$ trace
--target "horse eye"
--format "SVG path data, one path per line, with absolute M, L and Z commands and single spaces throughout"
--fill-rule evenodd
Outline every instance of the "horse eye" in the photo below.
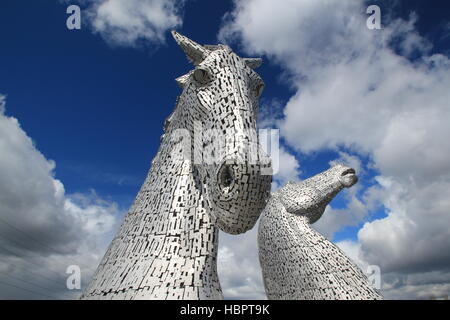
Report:
M 204 85 L 211 81 L 211 77 L 209 72 L 206 70 L 202 68 L 198 68 L 194 71 L 193 76 L 195 80 L 196 81 L 202 85 Z
M 257 85 L 254 90 L 256 96 L 259 97 L 262 93 L 264 89 L 265 85 L 261 83 Z

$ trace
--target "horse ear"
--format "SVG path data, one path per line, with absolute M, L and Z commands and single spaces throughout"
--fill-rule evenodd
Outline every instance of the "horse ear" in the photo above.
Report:
M 190 75 L 188 72 L 187 74 L 186 74 L 175 79 L 176 83 L 180 86 L 179 87 L 183 89 L 185 86 Z
M 255 69 L 262 65 L 262 59 L 260 58 L 244 58 L 244 63 L 245 61 L 246 65 L 252 69 Z
M 199 64 L 209 55 L 210 51 L 201 45 L 180 34 L 175 31 L 171 31 L 172 35 L 177 43 L 183 50 L 188 58 L 190 62 L 197 66 Z

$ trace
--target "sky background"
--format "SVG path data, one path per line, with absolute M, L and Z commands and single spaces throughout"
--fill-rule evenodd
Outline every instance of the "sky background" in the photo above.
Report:
M 0 299 L 68 299 L 77 297 L 81 291 L 68 291 L 65 287 L 67 265 L 81 265 L 83 287 L 88 282 L 145 177 L 151 161 L 158 148 L 164 120 L 171 113 L 180 90 L 173 79 L 193 69 L 168 32 L 173 29 L 202 44 L 227 43 L 241 57 L 262 57 L 265 63 L 257 70 L 266 84 L 261 100 L 259 127 L 281 129 L 280 171 L 274 178 L 274 190 L 288 181 L 305 179 L 324 170 L 337 161 L 351 165 L 359 173 L 360 183 L 337 196 L 314 227 L 342 248 L 366 271 L 368 265 L 378 265 L 381 270 L 383 295 L 391 299 L 416 299 L 443 298 L 450 294 L 450 90 L 450 4 L 446 1 L 405 0 L 399 1 L 284 0 L 277 2 L 266 0 L 205 1 L 121 0 L 26 1 L 1 0 L 0 10 Z M 221 233 L 218 270 L 225 297 L 231 299 L 265 299 L 257 253 L 255 228 L 244 235 L 232 236 Z M 82 30 L 68 30 L 66 8 L 71 3 L 81 7 Z M 366 9 L 371 3 L 381 7 L 382 30 L 368 30 Z

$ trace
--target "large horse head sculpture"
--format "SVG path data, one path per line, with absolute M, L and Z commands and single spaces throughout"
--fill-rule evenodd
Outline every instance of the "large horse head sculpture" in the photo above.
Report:
M 194 169 L 199 175 L 199 181 L 206 196 L 205 200 L 209 202 L 210 213 L 215 220 L 215 225 L 227 233 L 236 234 L 244 232 L 252 228 L 256 222 L 269 196 L 271 183 L 270 162 L 260 151 L 256 129 L 256 121 L 259 97 L 264 87 L 264 83 L 254 69 L 261 64 L 261 59 L 241 58 L 225 45 L 203 46 L 174 31 L 172 35 L 196 68 L 176 80 L 183 90 L 178 99 L 178 104 L 171 119 L 178 118 L 183 123 L 173 124 L 177 127 L 184 127 L 191 136 L 189 155 L 194 164 Z

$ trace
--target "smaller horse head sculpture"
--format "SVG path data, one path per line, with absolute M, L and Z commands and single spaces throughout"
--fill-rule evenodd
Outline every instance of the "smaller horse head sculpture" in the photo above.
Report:
M 330 169 L 298 183 L 289 183 L 274 193 L 263 212 L 260 220 L 258 236 L 259 259 L 262 269 L 265 289 L 269 299 L 308 300 L 365 300 L 382 299 L 380 293 L 373 287 L 366 274 L 338 247 L 309 225 L 320 219 L 329 203 L 342 189 L 352 187 L 358 180 L 355 170 L 344 165 L 338 164 Z
M 195 69 L 175 80 L 183 90 L 178 99 L 177 106 L 168 123 L 184 130 L 193 137 L 185 147 L 189 151 L 185 154 L 194 165 L 193 169 L 207 201 L 210 215 L 214 220 L 215 225 L 227 233 L 238 234 L 251 229 L 257 221 L 270 193 L 271 179 L 270 160 L 260 151 L 256 129 L 256 121 L 259 97 L 265 84 L 253 69 L 261 65 L 261 59 L 242 58 L 237 55 L 226 45 L 201 45 L 174 31 L 172 35 L 188 57 L 189 61 L 194 64 Z M 177 125 L 170 121 L 178 118 Z
M 339 192 L 345 188 L 349 188 L 358 182 L 358 178 L 354 169 L 342 164 L 338 164 L 319 174 L 298 183 L 289 183 L 276 192 L 281 202 L 289 213 L 306 216 L 311 224 L 320 219 L 324 212 L 326 207 L 330 202 Z

